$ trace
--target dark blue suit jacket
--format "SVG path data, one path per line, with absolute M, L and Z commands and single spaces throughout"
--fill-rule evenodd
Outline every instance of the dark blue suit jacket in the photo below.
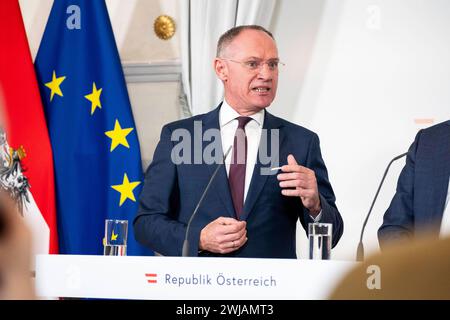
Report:
M 408 152 L 406 163 L 399 177 L 396 193 L 389 207 L 384 216 L 384 221 L 378 232 L 379 243 L 382 248 L 389 242 L 413 237 L 419 233 L 426 233 L 432 236 L 438 236 L 448 190 L 450 171 L 450 121 L 447 121 L 419 131 Z
M 140 198 L 140 207 L 134 222 L 135 237 L 139 242 L 164 255 L 176 256 L 181 254 L 187 224 L 217 164 L 183 164 L 175 165 L 171 160 L 171 151 L 175 144 L 171 140 L 171 133 L 177 129 L 186 129 L 192 136 L 194 132 L 194 121 L 201 121 L 203 132 L 212 128 L 219 129 L 219 107 L 211 112 L 171 123 L 163 127 L 160 140 L 154 154 L 154 158 L 146 173 L 144 186 Z M 276 175 L 260 175 L 261 162 L 258 156 L 245 202 L 241 220 L 246 220 L 248 240 L 244 246 L 227 256 L 245 257 L 296 258 L 296 223 L 299 218 L 304 228 L 312 221 L 307 210 L 303 208 L 300 198 L 283 196 Z M 288 154 L 293 153 L 298 163 L 314 170 L 317 179 L 323 213 L 321 222 L 333 223 L 333 247 L 337 243 L 343 232 L 343 222 L 335 204 L 335 197 L 328 179 L 327 171 L 321 155 L 318 136 L 309 130 L 276 117 L 266 111 L 263 129 L 279 129 L 280 148 L 279 153 L 280 165 L 286 164 Z M 230 193 L 226 169 L 222 165 L 191 225 L 189 233 L 190 255 L 197 256 L 200 232 L 207 224 L 219 217 L 236 217 Z M 214 255 L 203 251 L 200 255 Z M 204 147 L 210 142 L 202 142 Z

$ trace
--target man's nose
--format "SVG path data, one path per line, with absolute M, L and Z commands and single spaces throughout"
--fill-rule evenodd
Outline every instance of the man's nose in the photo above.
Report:
M 274 72 L 274 71 L 270 69 L 269 65 L 266 63 L 264 63 L 259 67 L 258 72 L 258 78 L 263 79 L 269 80 L 272 79 Z

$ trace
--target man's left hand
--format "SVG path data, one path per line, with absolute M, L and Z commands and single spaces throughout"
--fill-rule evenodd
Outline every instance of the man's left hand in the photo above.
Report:
M 288 155 L 287 160 L 288 164 L 281 167 L 282 172 L 277 177 L 280 182 L 279 184 L 282 189 L 281 192 L 284 196 L 298 196 L 300 197 L 304 207 L 307 208 L 312 216 L 316 216 L 320 212 L 321 208 L 317 182 L 314 171 L 298 164 L 293 155 Z

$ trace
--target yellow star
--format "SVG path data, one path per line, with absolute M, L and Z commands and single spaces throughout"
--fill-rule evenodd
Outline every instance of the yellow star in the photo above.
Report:
M 100 96 L 102 92 L 102 88 L 101 88 L 98 90 L 97 90 L 95 82 L 94 81 L 93 86 L 92 93 L 85 95 L 85 98 L 90 101 L 91 101 L 91 114 L 92 116 L 96 109 L 97 108 L 101 108 Z
M 129 148 L 129 145 L 127 140 L 126 137 L 132 130 L 133 132 L 133 128 L 124 128 L 122 129 L 118 120 L 116 119 L 115 123 L 114 130 L 109 131 L 105 132 L 105 135 L 112 139 L 112 141 L 110 151 L 111 152 L 120 144 L 128 148 Z
M 115 234 L 113 229 L 111 237 L 111 241 L 116 241 L 118 237 L 118 234 Z
M 56 77 L 56 74 L 54 70 L 53 72 L 52 79 L 53 80 L 45 84 L 46 87 L 50 88 L 51 92 L 50 100 L 51 102 L 53 98 L 55 94 L 56 94 L 62 97 L 64 95 L 63 94 L 60 88 L 61 83 L 65 80 L 66 77 L 64 76 L 60 77 Z
M 124 203 L 126 199 L 129 199 L 135 202 L 136 202 L 136 200 L 134 196 L 133 191 L 141 182 L 139 181 L 131 182 L 129 181 L 126 173 L 124 174 L 123 183 L 120 185 L 115 185 L 111 186 L 114 190 L 118 191 L 121 194 L 119 206 L 120 206 Z

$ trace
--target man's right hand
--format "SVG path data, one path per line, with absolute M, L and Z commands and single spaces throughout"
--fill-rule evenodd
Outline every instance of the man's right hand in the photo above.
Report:
M 226 254 L 237 250 L 245 244 L 247 240 L 246 222 L 237 220 L 232 218 L 220 217 L 210 223 L 201 230 L 200 237 L 199 249 L 215 253 Z

